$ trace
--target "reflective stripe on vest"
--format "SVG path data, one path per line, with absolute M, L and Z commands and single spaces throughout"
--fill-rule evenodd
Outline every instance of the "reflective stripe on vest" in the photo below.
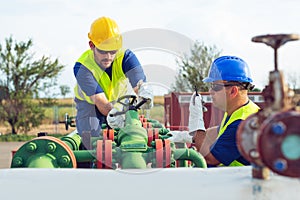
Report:
M 227 116 L 227 115 L 226 111 L 222 120 L 218 135 L 218 138 L 222 135 L 230 124 L 239 119 L 244 120 L 252 114 L 256 113 L 260 108 L 254 103 L 250 100 L 248 101 L 250 102 L 240 108 L 234 112 L 232 114 L 226 124 L 225 123 Z M 236 160 L 235 160 L 228 166 L 244 166 L 244 165 Z
M 129 82 L 124 73 L 122 67 L 122 62 L 124 57 L 125 51 L 120 49 L 117 53 L 112 65 L 112 79 L 111 81 L 107 73 L 98 66 L 94 59 L 94 55 L 92 50 L 88 50 L 82 54 L 82 56 L 76 61 L 83 65 L 89 70 L 90 70 L 93 75 L 98 83 L 102 88 L 109 102 L 110 101 L 114 101 L 121 96 L 127 94 L 127 89 Z M 77 83 L 74 89 L 75 97 L 81 100 L 84 100 L 91 104 L 94 104 L 90 97 L 85 94 Z

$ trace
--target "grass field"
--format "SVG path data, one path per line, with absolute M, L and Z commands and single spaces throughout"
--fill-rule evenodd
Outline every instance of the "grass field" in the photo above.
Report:
M 32 129 L 28 134 L 29 135 L 37 135 L 37 133 L 42 132 L 46 132 L 50 134 L 66 134 L 71 132 L 76 129 L 73 127 L 69 127 L 69 129 L 65 131 L 65 126 L 64 122 L 65 118 L 65 114 L 68 113 L 69 116 L 76 116 L 76 111 L 75 104 L 72 98 L 68 98 L 64 99 L 58 99 L 57 102 L 57 106 L 47 107 L 46 106 L 45 111 L 46 119 L 42 122 L 44 123 L 37 128 Z M 148 118 L 157 120 L 162 123 L 163 123 L 164 119 L 164 97 L 162 96 L 158 96 L 154 97 L 154 106 L 150 111 L 149 117 Z M 9 124 L 0 124 L 0 134 L 7 134 L 11 133 Z

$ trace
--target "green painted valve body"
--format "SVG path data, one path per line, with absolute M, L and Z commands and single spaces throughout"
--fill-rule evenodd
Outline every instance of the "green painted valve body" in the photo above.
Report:
M 138 112 L 137 112 L 133 110 L 129 110 L 126 114 L 125 119 L 125 127 L 121 129 L 120 130 L 118 136 L 117 143 L 121 144 L 119 146 L 122 151 L 122 168 L 126 169 L 127 168 L 146 168 L 146 162 L 144 158 L 143 157 L 143 153 L 147 151 L 148 145 L 147 147 L 148 139 L 146 129 L 143 128 L 138 116 Z

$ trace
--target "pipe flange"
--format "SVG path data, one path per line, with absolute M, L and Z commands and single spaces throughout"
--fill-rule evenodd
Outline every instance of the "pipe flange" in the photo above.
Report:
M 259 116 L 256 114 L 252 114 L 245 120 L 240 123 L 237 133 L 237 145 L 239 150 L 243 157 L 251 163 L 253 163 L 257 165 L 258 166 L 264 166 L 260 158 L 260 155 L 257 149 L 257 137 L 259 133 Z
M 58 168 L 76 168 L 77 165 L 75 156 L 73 152 L 69 146 L 64 142 L 57 138 L 49 136 L 41 136 L 43 137 L 38 137 L 26 143 L 18 149 L 13 158 L 11 164 L 11 168 L 22 167 L 37 167 Z
M 285 112 L 278 113 L 273 116 L 265 121 L 262 125 L 260 129 L 261 133 L 258 138 L 258 151 L 264 164 L 270 168 L 273 171 L 281 175 L 292 177 L 300 177 L 300 148 L 299 150 L 300 142 L 300 131 L 299 127 L 300 115 L 297 111 L 287 111 Z

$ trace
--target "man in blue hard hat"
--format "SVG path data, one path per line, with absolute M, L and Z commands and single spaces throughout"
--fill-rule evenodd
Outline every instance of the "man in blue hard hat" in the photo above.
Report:
M 224 111 L 224 116 L 220 125 L 206 129 L 204 123 L 201 96 L 194 93 L 191 98 L 189 110 L 189 131 L 172 131 L 169 133 L 173 136 L 168 139 L 174 142 L 181 142 L 194 143 L 197 149 L 205 158 L 208 166 L 242 166 L 251 164 L 239 153 L 236 141 L 236 135 L 239 124 L 250 115 L 258 111 L 259 107 L 248 98 L 248 90 L 253 89 L 252 80 L 249 68 L 245 61 L 235 56 L 223 56 L 214 60 L 211 66 L 207 77 L 203 81 L 210 84 L 210 93 L 212 98 L 212 102 L 214 106 Z

